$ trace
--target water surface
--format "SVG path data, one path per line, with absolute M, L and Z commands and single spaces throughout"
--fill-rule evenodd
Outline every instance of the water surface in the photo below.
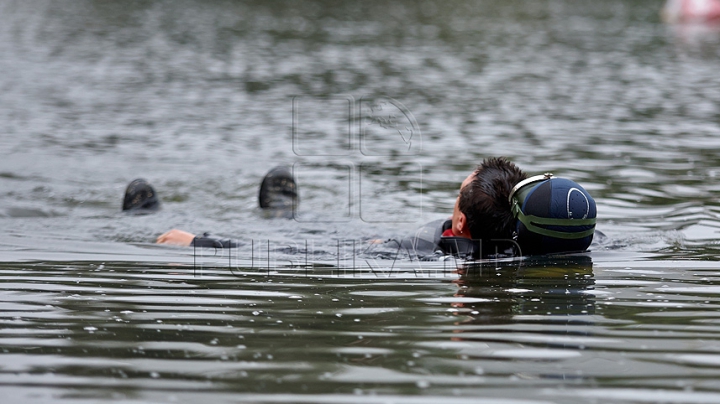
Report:
M 0 5 L 0 249 L 0 388 L 9 401 L 266 402 L 477 402 L 500 403 L 651 402 L 720 402 L 719 280 L 717 183 L 720 145 L 720 35 L 715 27 L 666 26 L 659 21 L 660 0 L 593 2 L 545 1 L 411 2 L 198 2 L 8 1 Z M 598 200 L 599 228 L 609 237 L 586 255 L 470 264 L 452 261 L 418 262 L 366 244 L 370 238 L 396 238 L 451 212 L 460 182 L 483 157 L 505 155 L 532 175 L 549 171 L 579 181 Z M 294 166 L 301 187 L 298 220 L 267 219 L 256 206 L 257 187 L 264 173 L 277 163 Z M 245 243 L 232 253 L 154 246 L 153 239 L 171 227 L 232 237 Z M 124 186 L 138 176 L 151 181 L 163 199 L 163 209 L 155 215 L 129 216 L 119 213 Z

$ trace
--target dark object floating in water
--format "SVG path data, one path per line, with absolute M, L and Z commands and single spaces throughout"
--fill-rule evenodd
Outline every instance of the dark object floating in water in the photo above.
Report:
M 287 167 L 281 166 L 274 168 L 267 173 L 261 184 L 259 192 L 259 204 L 262 209 L 292 210 L 296 204 L 298 199 L 297 186 L 290 170 Z
M 160 202 L 154 189 L 145 179 L 134 179 L 128 186 L 125 193 L 122 209 L 124 211 L 130 211 L 138 213 L 157 210 L 160 206 Z

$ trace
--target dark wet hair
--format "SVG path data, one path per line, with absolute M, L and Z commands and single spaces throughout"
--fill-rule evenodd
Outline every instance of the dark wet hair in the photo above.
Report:
M 148 211 L 157 210 L 160 206 L 160 202 L 154 189 L 145 179 L 135 179 L 130 183 L 126 189 L 122 209 L 124 211 Z
M 512 238 L 516 221 L 513 216 L 508 198 L 513 187 L 528 176 L 514 164 L 503 157 L 484 159 L 480 166 L 475 170 L 473 180 L 462 189 L 459 196 L 459 209 L 466 217 L 469 230 L 473 239 L 486 241 Z

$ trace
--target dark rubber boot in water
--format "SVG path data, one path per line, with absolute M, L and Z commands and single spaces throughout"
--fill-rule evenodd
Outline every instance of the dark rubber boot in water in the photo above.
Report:
M 280 166 L 272 169 L 264 177 L 259 190 L 259 204 L 262 209 L 272 212 L 272 216 L 293 218 L 293 209 L 297 206 L 298 198 L 297 187 L 291 171 L 288 167 Z
M 135 179 L 130 183 L 126 189 L 122 209 L 124 211 L 130 211 L 134 213 L 148 213 L 159 209 L 160 205 L 160 201 L 153 187 L 148 182 L 143 179 Z

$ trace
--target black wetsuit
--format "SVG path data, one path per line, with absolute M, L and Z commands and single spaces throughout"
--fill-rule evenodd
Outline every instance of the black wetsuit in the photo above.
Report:
M 466 259 L 497 258 L 518 256 L 520 250 L 518 244 L 513 239 L 485 240 L 475 240 L 462 237 L 442 235 L 451 228 L 453 222 L 449 219 L 439 219 L 428 223 L 419 229 L 414 234 L 399 241 L 395 240 L 392 242 L 399 243 L 400 248 L 412 259 L 435 259 L 444 255 L 450 255 Z M 202 248 L 236 248 L 244 244 L 232 239 L 211 237 L 207 232 L 200 236 L 196 236 L 190 246 Z M 596 230 L 596 235 L 600 239 L 604 239 L 605 235 Z
M 467 259 L 476 259 L 492 257 L 503 257 L 516 255 L 515 243 L 511 240 L 475 240 L 462 237 L 444 235 L 452 226 L 452 221 L 448 219 L 441 219 L 430 222 L 419 229 L 410 237 L 400 240 L 400 247 L 406 251 L 410 257 L 425 259 L 446 255 L 450 255 Z
M 241 246 L 242 244 L 233 239 L 211 237 L 209 233 L 205 233 L 201 236 L 196 236 L 193 240 L 190 245 L 191 247 L 208 248 L 235 248 Z
M 399 242 L 401 248 L 407 252 L 411 257 L 428 257 L 440 255 L 455 255 L 461 257 L 468 257 L 477 256 L 481 246 L 478 241 L 459 237 L 445 237 L 441 235 L 446 231 L 451 228 L 451 220 L 440 219 L 430 222 L 419 229 L 411 236 L 403 239 Z M 201 236 L 196 236 L 189 246 L 201 248 L 235 248 L 244 244 L 232 239 L 212 237 L 209 233 L 205 233 Z
M 531 255 L 542 255 L 555 253 L 559 251 L 543 251 L 536 248 L 527 248 L 522 246 L 512 239 L 476 240 L 453 236 L 448 236 L 447 230 L 451 229 L 452 223 L 450 219 L 445 220 L 441 219 L 430 222 L 422 227 L 411 236 L 400 241 L 400 247 L 407 252 L 411 258 L 428 259 L 444 255 L 450 255 L 467 259 L 498 258 L 520 256 L 522 251 L 532 251 Z M 594 243 L 601 244 L 608 238 L 600 231 L 594 230 Z M 582 251 L 566 251 L 569 253 Z
M 473 240 L 461 237 L 449 236 L 442 236 L 453 224 L 450 219 L 440 219 L 428 223 L 419 229 L 412 235 L 399 241 L 400 247 L 412 258 L 430 259 L 445 255 L 451 255 L 463 258 L 471 259 L 486 258 L 492 256 L 513 256 L 512 242 L 505 241 L 499 242 L 495 240 L 484 243 L 480 240 Z M 209 233 L 205 233 L 201 236 L 196 236 L 189 246 L 200 248 L 236 248 L 244 244 L 232 239 L 212 237 Z

